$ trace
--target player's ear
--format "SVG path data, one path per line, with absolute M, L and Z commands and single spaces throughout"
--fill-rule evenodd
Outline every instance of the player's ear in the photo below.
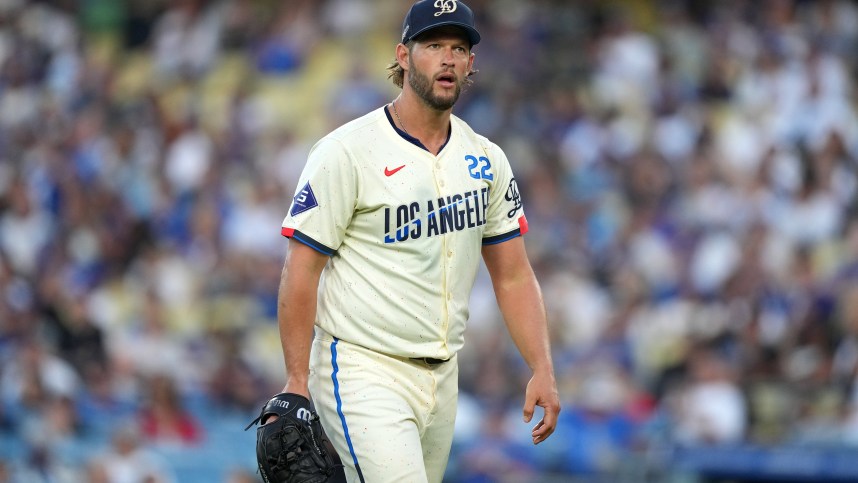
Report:
M 402 69 L 407 70 L 408 68 L 410 51 L 409 47 L 404 44 L 400 43 L 396 47 L 395 56 L 397 61 Z

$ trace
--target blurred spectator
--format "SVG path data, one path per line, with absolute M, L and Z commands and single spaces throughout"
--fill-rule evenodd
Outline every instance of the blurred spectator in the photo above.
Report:
M 830 190 L 827 180 L 819 179 L 818 166 L 811 153 L 801 150 L 800 160 L 801 180 L 794 197 L 773 200 L 766 214 L 766 221 L 780 235 L 797 244 L 812 245 L 831 239 L 842 229 L 843 213 L 834 192 Z
M 96 456 L 90 460 L 87 470 L 91 481 L 96 482 L 123 483 L 138 483 L 142 482 L 163 483 L 171 483 L 175 481 L 171 472 L 166 466 L 165 461 L 143 445 L 139 432 L 134 425 L 123 425 L 117 427 L 112 436 L 112 447 L 102 454 Z
M 580 375 L 572 391 L 572 398 L 567 400 L 558 422 L 558 435 L 562 441 L 560 445 L 554 444 L 545 451 L 553 450 L 553 459 L 548 462 L 547 466 L 559 469 L 564 473 L 576 475 L 614 475 L 624 463 L 625 455 L 631 453 L 639 439 L 640 424 L 648 415 L 636 414 L 633 407 L 637 396 L 620 368 L 608 363 L 581 361 L 576 370 Z
M 386 94 L 370 76 L 365 65 L 361 62 L 353 62 L 349 68 L 346 76 L 338 82 L 338 85 L 334 87 L 327 109 L 331 124 L 340 125 L 355 117 L 366 113 L 384 104 L 387 98 Z
M 169 181 L 172 193 L 181 198 L 202 187 L 204 181 L 214 162 L 214 148 L 211 138 L 200 126 L 197 114 L 187 113 L 175 137 L 166 149 L 164 165 L 166 179 Z
M 659 51 L 657 45 L 650 36 L 639 30 L 631 20 L 629 12 L 618 10 L 609 15 L 601 38 L 593 73 L 594 79 L 593 86 L 601 104 L 633 112 L 638 112 L 651 102 L 650 97 L 656 90 L 659 61 Z M 628 145 L 621 148 L 635 150 L 638 146 Z
M 457 480 L 464 483 L 529 481 L 534 478 L 536 469 L 527 444 L 512 436 L 508 427 L 508 414 L 506 406 L 484 402 L 480 416 L 479 438 L 461 449 L 460 463 L 456 468 Z
M 84 376 L 85 389 L 78 399 L 78 409 L 82 425 L 96 434 L 106 434 L 117 422 L 127 420 L 135 413 L 140 403 L 140 397 L 137 391 L 136 385 L 131 387 L 124 385 L 119 373 L 122 369 L 113 365 L 103 366 L 92 366 Z
M 52 397 L 41 402 L 37 413 L 21 422 L 21 432 L 26 445 L 23 463 L 17 470 L 19 481 L 43 481 L 48 482 L 57 481 L 66 482 L 79 481 L 81 469 L 76 458 L 79 454 L 76 443 L 84 436 L 73 400 L 67 397 Z
M 23 179 L 19 179 L 10 187 L 8 198 L 9 208 L 0 213 L 0 249 L 16 271 L 24 276 L 33 276 L 37 268 L 37 262 L 52 236 L 52 227 L 50 221 L 50 215 L 46 213 L 35 203 L 29 190 Z
M 43 404 L 53 398 L 75 398 L 80 390 L 81 379 L 69 363 L 52 354 L 38 340 L 30 339 L 21 342 L 14 360 L 4 366 L 0 386 L 0 395 L 4 404 L 15 415 L 12 419 L 22 426 L 32 418 L 40 418 Z
M 152 43 L 154 59 L 158 73 L 167 80 L 187 77 L 195 80 L 213 66 L 219 54 L 226 2 L 219 0 L 181 0 L 171 4 L 156 22 L 152 34 Z
M 236 180 L 235 184 L 232 209 L 227 213 L 223 222 L 222 234 L 225 251 L 230 254 L 263 259 L 269 259 L 282 252 L 279 235 L 271 233 L 270 226 L 282 222 L 280 214 L 278 197 L 279 193 L 273 184 L 267 180 L 262 179 L 252 185 L 247 182 L 242 183 Z
M 313 21 L 316 17 L 318 6 L 316 2 L 302 0 L 291 3 L 288 8 L 283 8 L 266 18 L 265 23 L 261 30 L 263 34 L 258 43 L 254 48 L 254 52 L 257 69 L 264 74 L 282 75 L 292 73 L 301 67 L 319 39 L 321 34 L 318 23 Z
M 691 445 L 716 445 L 740 442 L 745 435 L 747 413 L 745 400 L 740 388 L 735 382 L 735 376 L 726 362 L 717 355 L 709 350 L 702 348 L 691 354 L 688 380 L 680 392 L 677 403 L 676 437 L 678 442 Z
M 242 353 L 244 348 L 243 337 L 238 333 L 226 331 L 212 335 L 217 339 L 219 354 L 217 358 L 220 362 L 211 375 L 210 395 L 215 403 L 223 407 L 235 409 L 245 412 L 252 412 L 258 409 L 260 402 L 267 395 L 268 385 L 263 375 L 258 372 Z
M 67 462 L 59 461 L 49 446 L 42 441 L 30 447 L 24 460 L 15 470 L 14 481 L 22 481 L 37 483 L 71 483 L 80 481 L 79 467 L 73 462 Z
M 74 299 L 72 300 L 59 300 L 44 308 L 48 317 L 54 317 L 56 344 L 59 355 L 74 366 L 77 373 L 85 377 L 91 371 L 104 371 L 108 362 L 106 344 L 102 330 L 93 323 L 89 316 L 86 304 L 86 299 Z
M 204 436 L 202 427 L 196 417 L 186 410 L 180 395 L 172 378 L 165 374 L 157 374 L 152 376 L 148 379 L 143 401 L 138 415 L 142 435 L 146 441 L 161 446 L 175 446 L 192 445 L 200 443 Z
M 170 374 L 184 387 L 196 384 L 199 376 L 196 365 L 188 349 L 181 338 L 171 331 L 165 320 L 167 309 L 155 294 L 149 293 L 139 315 L 140 319 L 133 321 L 133 325 L 125 331 L 119 331 L 109 345 L 112 363 L 120 367 L 130 367 L 135 373 L 145 377 L 155 376 L 161 374 Z M 163 277 L 176 277 L 170 282 L 179 287 L 184 280 L 175 280 L 182 276 L 181 271 L 172 273 L 163 273 Z M 166 266 L 165 271 L 170 269 Z

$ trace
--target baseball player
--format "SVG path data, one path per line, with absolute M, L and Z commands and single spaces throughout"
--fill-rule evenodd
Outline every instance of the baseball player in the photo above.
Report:
M 281 231 L 290 240 L 279 289 L 279 326 L 287 373 L 285 392 L 312 398 L 323 425 L 344 465 L 349 482 L 441 482 L 452 442 L 458 387 L 457 352 L 462 348 L 470 294 L 482 255 L 491 277 L 499 306 L 514 342 L 533 373 L 525 391 L 524 420 L 530 422 L 536 405 L 544 407 L 544 416 L 531 430 L 534 445 L 544 441 L 554 430 L 560 408 L 550 353 L 543 300 L 521 238 L 528 230 L 516 181 L 503 151 L 450 112 L 473 70 L 473 48 L 480 40 L 471 9 L 457 0 L 421 0 L 409 8 L 390 71 L 393 82 L 403 90 L 394 101 L 329 133 L 312 148 Z

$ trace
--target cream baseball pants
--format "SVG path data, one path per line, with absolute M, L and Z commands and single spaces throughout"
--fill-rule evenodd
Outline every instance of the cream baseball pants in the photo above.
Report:
M 317 327 L 311 353 L 309 389 L 324 429 L 345 466 L 345 474 L 349 482 L 374 483 L 440 483 L 444 475 L 452 442 L 458 394 L 458 369 L 456 356 L 444 363 L 435 364 L 383 354 L 334 338 Z

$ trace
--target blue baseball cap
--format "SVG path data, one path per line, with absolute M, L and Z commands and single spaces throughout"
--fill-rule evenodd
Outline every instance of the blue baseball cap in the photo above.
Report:
M 473 11 L 461 1 L 455 0 L 422 0 L 415 3 L 405 16 L 401 42 L 406 43 L 423 33 L 431 29 L 448 25 L 460 27 L 465 30 L 467 36 L 472 46 L 478 44 L 481 38 L 475 27 Z

